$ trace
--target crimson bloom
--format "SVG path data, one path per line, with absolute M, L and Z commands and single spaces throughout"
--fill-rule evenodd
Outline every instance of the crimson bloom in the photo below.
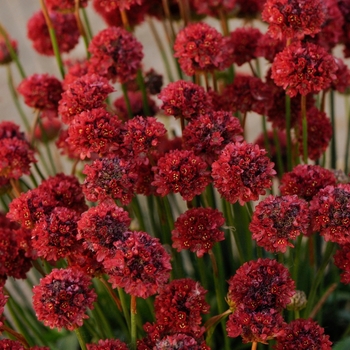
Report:
M 99 6 L 104 8 L 106 10 L 104 11 L 110 12 L 116 9 L 121 10 L 129 9 L 131 5 L 137 4 L 139 5 L 143 2 L 140 0 L 98 0 Z
M 43 321 L 45 325 L 51 328 L 65 328 L 72 330 L 83 325 L 83 320 L 88 318 L 86 311 L 87 308 L 93 309 L 93 304 L 96 300 L 96 295 L 94 291 L 90 289 L 91 281 L 79 268 L 68 268 L 64 269 L 53 269 L 52 272 L 40 280 L 40 284 L 33 288 L 33 306 L 38 320 Z
M 334 263 L 339 269 L 343 270 L 341 274 L 341 282 L 345 284 L 350 284 L 350 244 L 343 244 L 337 251 L 334 256 Z
M 114 243 L 116 250 L 115 255 L 111 258 L 106 258 L 103 262 L 104 266 L 112 284 L 113 288 L 124 288 L 126 293 L 130 294 L 137 297 L 146 298 L 156 293 L 159 289 L 169 278 L 171 267 L 170 260 L 170 256 L 160 243 L 158 239 L 152 237 L 145 232 L 139 231 L 127 233 L 127 238 L 123 241 L 119 240 Z
M 325 21 L 326 15 L 322 0 L 266 0 L 262 14 L 262 19 L 269 23 L 268 31 L 271 36 L 279 39 L 283 38 L 291 39 L 296 38 L 300 40 L 306 35 L 314 36 L 317 33 L 321 31 L 321 27 Z
M 251 200 L 257 200 L 259 196 L 266 194 L 266 189 L 272 187 L 272 177 L 277 173 L 273 169 L 274 165 L 267 156 L 267 152 L 263 149 L 260 149 L 258 145 L 248 144 L 244 142 L 229 143 L 223 150 L 217 161 L 212 164 L 212 176 L 214 180 L 214 187 L 217 188 L 222 197 L 231 203 L 239 202 L 242 205 Z
M 216 242 L 224 240 L 224 234 L 219 228 L 224 224 L 225 220 L 222 214 L 217 210 L 210 208 L 193 208 L 180 215 L 175 224 L 175 228 L 172 232 L 173 247 L 177 249 L 179 252 L 184 249 L 188 249 L 196 253 L 198 257 L 201 257 L 210 250 Z
M 205 188 L 210 182 L 209 173 L 206 169 L 207 165 L 200 157 L 196 156 L 192 151 L 182 150 L 174 150 L 167 153 L 164 157 L 160 158 L 156 166 L 151 169 L 156 173 L 152 185 L 157 187 L 157 193 L 164 196 L 170 193 L 180 193 L 184 200 L 189 201 L 193 199 L 197 195 L 201 194 Z
M 80 35 L 75 17 L 73 14 L 64 14 L 57 12 L 51 12 L 49 15 L 55 31 L 59 50 L 61 52 L 68 52 L 74 48 L 78 42 Z M 30 18 L 27 24 L 27 34 L 29 39 L 33 42 L 33 46 L 36 51 L 41 54 L 50 56 L 54 55 L 54 51 L 52 45 L 48 28 L 42 11 L 38 11 Z
M 75 8 L 75 0 L 45 0 L 47 8 L 51 11 L 60 11 L 64 12 L 69 11 L 73 12 Z M 79 6 L 82 7 L 86 7 L 87 5 L 87 0 L 79 0 Z
M 331 345 L 333 344 L 329 341 L 329 336 L 324 333 L 324 329 L 311 319 L 297 319 L 288 324 L 285 328 L 285 334 L 277 336 L 277 343 L 275 349 L 278 350 L 292 350 L 296 349 L 307 350 L 313 349 L 322 350 L 330 350 L 332 349 Z
M 236 4 L 236 0 L 212 0 L 206 1 L 196 0 L 192 0 L 191 3 L 195 9 L 196 13 L 203 15 L 206 15 L 214 17 L 218 17 L 221 11 L 227 13 L 231 12 L 234 8 Z
M 98 344 L 87 344 L 87 349 L 90 350 L 127 350 L 130 348 L 125 343 L 117 339 L 110 339 L 102 340 L 102 339 L 98 341 Z
M 249 228 L 252 233 L 252 238 L 257 241 L 257 244 L 270 252 L 286 252 L 287 246 L 294 247 L 294 245 L 289 241 L 294 239 L 301 234 L 306 234 L 310 223 L 307 201 L 300 199 L 296 196 L 284 196 L 276 197 L 271 195 L 259 203 L 254 212 L 252 218 Z
M 272 65 L 272 77 L 276 84 L 283 87 L 288 95 L 292 97 L 299 93 L 302 95 L 306 95 L 310 93 L 315 93 L 328 88 L 336 77 L 335 73 L 338 68 L 334 58 L 323 47 L 310 43 L 303 44 L 299 42 L 295 42 L 288 46 L 282 51 L 276 55 L 275 59 Z
M 121 83 L 124 83 L 136 77 L 136 73 L 140 66 L 143 55 L 141 43 L 130 33 L 124 29 L 119 27 L 110 27 L 96 34 L 89 45 L 89 51 L 92 56 L 90 59 L 89 72 L 98 74 L 114 82 L 117 81 Z
M 10 53 L 6 44 L 5 38 L 0 34 L 0 65 L 4 65 L 10 63 L 12 60 Z M 14 40 L 10 38 L 8 38 L 9 41 L 11 46 L 14 50 L 16 53 L 17 49 L 17 41 Z

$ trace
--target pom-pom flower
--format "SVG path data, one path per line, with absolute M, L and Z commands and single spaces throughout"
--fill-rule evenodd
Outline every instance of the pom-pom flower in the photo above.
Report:
M 273 169 L 274 165 L 267 156 L 267 152 L 256 145 L 236 142 L 228 144 L 223 150 L 217 161 L 212 164 L 212 176 L 214 180 L 214 187 L 218 190 L 222 197 L 231 203 L 239 202 L 242 205 L 251 200 L 256 200 L 262 195 L 266 194 L 266 189 L 272 187 L 272 177 L 277 173 Z
M 293 240 L 301 234 L 307 234 L 310 220 L 309 219 L 308 206 L 306 201 L 295 196 L 284 196 L 276 197 L 271 195 L 258 204 L 253 214 L 252 220 L 249 227 L 250 231 L 253 233 L 252 238 L 257 241 L 258 245 L 273 253 L 279 252 L 286 253 L 287 246 L 294 247 L 290 240 Z
M 116 252 L 113 258 L 106 258 L 103 262 L 104 266 L 112 284 L 113 288 L 124 288 L 126 293 L 130 294 L 137 297 L 146 298 L 156 293 L 162 285 L 166 283 L 169 278 L 171 267 L 170 260 L 170 256 L 165 250 L 158 240 L 141 231 L 129 232 L 126 240 L 115 242 Z
M 212 108 L 211 98 L 209 94 L 207 94 L 204 88 L 191 82 L 180 80 L 170 83 L 165 87 L 163 88 L 158 97 L 163 103 L 162 108 L 166 115 L 172 115 L 176 118 L 182 117 L 189 120 L 196 118 L 199 115 L 209 112 Z
M 38 320 L 43 321 L 45 325 L 51 328 L 65 328 L 72 330 L 83 325 L 83 320 L 89 318 L 86 314 L 87 308 L 93 309 L 93 304 L 96 300 L 96 295 L 94 291 L 90 289 L 91 280 L 79 268 L 68 268 L 66 269 L 53 269 L 51 273 L 40 280 L 40 284 L 33 288 L 33 306 L 37 316 Z
M 89 51 L 92 56 L 90 60 L 89 71 L 91 73 L 96 73 L 114 82 L 117 81 L 121 83 L 124 83 L 136 77 L 136 73 L 140 66 L 143 56 L 141 43 L 135 39 L 133 35 L 122 28 L 110 27 L 98 33 L 91 41 L 89 47 Z
M 60 52 L 68 52 L 74 48 L 78 42 L 80 35 L 75 17 L 73 14 L 62 14 L 58 12 L 51 12 L 49 15 L 56 34 L 58 47 Z M 38 11 L 28 20 L 27 26 L 28 38 L 33 42 L 33 46 L 36 51 L 41 54 L 50 56 L 54 55 L 54 52 L 50 37 L 49 31 L 42 11 Z
M 198 257 L 201 257 L 211 249 L 215 243 L 224 240 L 224 234 L 219 228 L 224 224 L 225 220 L 222 214 L 217 210 L 210 208 L 194 208 L 187 211 L 178 218 L 175 223 L 175 228 L 172 232 L 173 247 L 177 249 L 179 252 L 184 249 L 188 249 L 196 253 Z
M 0 34 L 0 65 L 4 65 L 10 63 L 12 60 L 12 58 L 8 49 L 5 38 Z M 16 53 L 17 49 L 17 41 L 13 40 L 10 38 L 8 38 L 9 42 L 11 46 L 14 50 Z
M 334 263 L 339 269 L 343 270 L 341 274 L 341 282 L 345 284 L 350 284 L 350 244 L 343 244 L 337 251 L 334 256 Z
M 285 89 L 287 94 L 292 97 L 299 93 L 302 95 L 306 95 L 310 93 L 315 93 L 328 88 L 336 77 L 335 73 L 338 68 L 334 58 L 323 48 L 311 43 L 304 43 L 297 42 L 291 44 L 281 52 L 277 54 L 272 65 L 272 77 L 276 85 L 281 86 Z
M 262 14 L 262 19 L 269 23 L 269 27 L 268 32 L 272 37 L 281 39 L 283 38 L 292 39 L 296 38 L 300 40 L 306 35 L 314 36 L 317 33 L 321 31 L 321 27 L 325 21 L 326 17 L 326 13 L 323 2 L 322 0 L 266 0 Z
M 205 23 L 200 22 L 188 25 L 178 33 L 174 45 L 174 56 L 178 58 L 179 63 L 182 69 L 187 75 L 191 76 L 198 72 L 211 72 L 215 70 L 219 70 L 225 68 L 223 65 L 226 59 L 225 52 L 222 48 L 224 45 L 224 40 L 222 35 L 214 28 Z
M 102 261 L 107 256 L 112 257 L 116 249 L 114 243 L 120 240 L 122 241 L 126 239 L 125 233 L 126 233 L 131 222 L 127 212 L 113 203 L 113 201 L 105 201 L 94 207 L 90 208 L 89 210 L 83 213 L 78 223 L 78 232 L 77 239 L 83 239 L 83 246 L 95 252 L 98 261 Z
M 197 0 L 193 0 L 191 3 L 195 9 L 196 13 L 203 15 L 206 15 L 214 17 L 219 17 L 220 13 L 224 12 L 225 13 L 230 13 L 234 8 L 236 4 L 236 0 L 211 0 L 205 1 Z
M 276 350 L 292 350 L 296 349 L 305 350 L 315 349 L 320 350 L 330 350 L 332 349 L 331 345 L 333 344 L 329 341 L 329 336 L 324 333 L 324 329 L 311 319 L 296 319 L 286 326 L 284 330 L 284 334 L 277 336 L 277 343 L 275 347 Z
M 340 184 L 335 187 L 333 186 L 328 186 L 318 192 L 313 198 L 310 203 L 310 210 L 313 232 L 319 232 L 326 240 L 340 244 L 345 244 L 350 243 L 350 234 L 349 230 L 350 216 L 350 184 Z
M 209 173 L 206 169 L 207 165 L 200 157 L 196 156 L 192 151 L 182 150 L 174 150 L 167 153 L 164 157 L 160 158 L 156 166 L 151 169 L 155 172 L 154 180 L 151 184 L 157 188 L 157 193 L 164 196 L 170 193 L 180 193 L 184 200 L 190 201 L 197 195 L 201 194 L 205 188 L 210 182 Z
M 118 339 L 110 339 L 102 340 L 102 339 L 98 341 L 98 344 L 87 344 L 87 349 L 90 350 L 128 350 L 129 348 L 126 344 Z
M 75 0 L 45 0 L 47 8 L 51 11 L 55 11 L 64 12 L 69 11 L 73 12 L 75 8 Z M 87 5 L 87 0 L 79 0 L 79 6 L 82 7 L 86 7 Z

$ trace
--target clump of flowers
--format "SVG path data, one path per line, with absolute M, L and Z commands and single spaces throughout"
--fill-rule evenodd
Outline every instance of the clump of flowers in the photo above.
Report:
M 271 187 L 272 183 L 272 177 L 277 173 L 273 169 L 274 165 L 267 156 L 267 152 L 263 149 L 260 149 L 257 145 L 249 144 L 245 142 L 229 143 L 223 150 L 217 161 L 212 164 L 212 175 L 214 182 L 214 186 L 222 196 L 224 198 L 231 203 L 239 202 L 241 205 L 251 200 L 257 200 L 260 195 L 264 195 L 267 189 Z
M 299 199 L 296 195 L 292 196 L 284 196 L 276 197 L 271 195 L 258 204 L 254 212 L 249 228 L 253 234 L 252 238 L 256 240 L 258 245 L 271 252 L 280 252 L 285 253 L 288 247 L 295 247 L 290 241 L 302 234 L 306 235 L 310 222 L 307 203 L 304 199 Z
M 225 220 L 222 214 L 217 210 L 210 208 L 193 208 L 180 215 L 180 216 L 175 223 L 175 228 L 172 232 L 173 247 L 180 251 L 184 249 L 188 249 L 197 254 L 198 257 L 202 257 L 206 253 L 211 250 L 214 244 L 219 241 L 224 240 L 224 234 L 219 228 L 224 224 Z
M 79 268 L 67 268 L 65 269 L 53 269 L 52 272 L 40 280 L 40 284 L 33 288 L 33 306 L 39 320 L 44 322 L 45 325 L 51 328 L 56 328 L 60 329 L 64 328 L 72 330 L 83 325 L 83 320 L 88 318 L 86 311 L 93 308 L 93 303 L 96 299 L 96 293 L 90 288 L 91 280 Z

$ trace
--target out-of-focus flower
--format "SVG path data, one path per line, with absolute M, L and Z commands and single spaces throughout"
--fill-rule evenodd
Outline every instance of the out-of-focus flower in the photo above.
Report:
M 6 44 L 5 38 L 0 34 L 0 65 L 4 65 L 10 63 L 12 60 L 10 53 Z M 10 38 L 7 39 L 9 40 L 11 47 L 15 50 L 13 51 L 17 52 L 17 41 L 14 40 Z
M 126 344 L 118 339 L 110 339 L 102 340 L 102 339 L 98 341 L 98 344 L 87 344 L 87 349 L 90 350 L 128 350 L 129 348 Z

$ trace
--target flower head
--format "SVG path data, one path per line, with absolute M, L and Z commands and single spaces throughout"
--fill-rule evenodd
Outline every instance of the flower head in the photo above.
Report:
M 116 9 L 121 10 L 129 10 L 131 6 L 137 4 L 139 5 L 143 2 L 140 0 L 98 0 L 99 6 L 103 7 L 107 12 L 111 12 Z
M 73 12 L 75 8 L 75 0 L 45 0 L 47 8 L 51 11 L 66 12 L 68 11 Z M 82 7 L 86 7 L 87 5 L 87 0 L 79 0 L 79 6 Z
M 285 328 L 285 333 L 282 335 L 278 335 L 277 338 L 276 350 L 291 350 L 295 349 L 306 350 L 310 350 L 314 349 L 321 350 L 331 350 L 331 346 L 332 344 L 329 340 L 329 336 L 324 333 L 324 329 L 311 319 L 297 319 L 288 324 Z
M 51 12 L 49 15 L 55 31 L 59 50 L 61 52 L 68 52 L 74 48 L 78 42 L 80 34 L 78 28 L 76 20 L 73 14 L 64 14 L 57 12 Z M 27 24 L 27 34 L 29 39 L 33 42 L 33 46 L 36 51 L 41 54 L 50 56 L 54 55 L 54 51 L 52 45 L 48 28 L 42 10 L 34 14 L 29 20 Z
M 0 65 L 4 65 L 10 63 L 12 60 L 12 58 L 8 49 L 5 38 L 0 34 Z M 14 40 L 10 38 L 8 38 L 11 46 L 14 50 L 16 53 L 17 49 L 17 41 Z
M 288 95 L 292 97 L 299 93 L 302 95 L 306 95 L 310 93 L 315 93 L 327 88 L 331 85 L 332 81 L 336 79 L 335 73 L 338 68 L 334 58 L 323 48 L 314 44 L 310 43 L 303 44 L 299 42 L 295 42 L 288 46 L 284 50 L 277 54 L 272 66 L 272 77 L 277 85 L 283 87 Z
M 195 9 L 196 13 L 203 15 L 206 15 L 214 17 L 219 17 L 220 12 L 222 11 L 226 13 L 230 13 L 234 8 L 236 4 L 236 0 L 211 0 L 205 1 L 197 0 L 193 0 L 191 3 Z
M 87 344 L 87 349 L 90 350 L 128 350 L 129 348 L 126 344 L 118 339 L 108 339 L 104 340 L 100 339 L 98 342 L 98 344 Z
M 340 249 L 338 249 L 334 256 L 334 263 L 339 269 L 343 270 L 341 274 L 341 282 L 345 284 L 350 284 L 350 244 L 343 244 L 345 245 L 341 245 Z
M 182 150 L 175 150 L 168 153 L 158 161 L 157 166 L 153 168 L 155 175 L 152 185 L 157 187 L 157 191 L 162 197 L 170 193 L 180 193 L 184 200 L 189 201 L 193 199 L 195 195 L 201 194 L 205 188 L 210 182 L 209 173 L 206 169 L 207 165 L 200 157 L 196 156 L 192 151 Z
M 89 44 L 89 51 L 92 56 L 90 60 L 89 71 L 91 73 L 96 73 L 114 82 L 116 81 L 124 83 L 136 77 L 136 73 L 140 66 L 143 56 L 142 49 L 142 45 L 135 39 L 133 35 L 122 28 L 118 27 L 109 27 L 96 35 Z
M 274 165 L 267 156 L 267 152 L 256 145 L 248 144 L 245 141 L 241 143 L 237 142 L 228 144 L 223 150 L 217 161 L 212 164 L 212 176 L 214 180 L 214 187 L 217 188 L 222 197 L 232 203 L 238 201 L 241 205 L 251 200 L 257 200 L 259 196 L 266 193 L 266 189 L 272 187 L 272 177 L 277 173 L 273 169 Z
M 126 293 L 143 298 L 147 298 L 156 293 L 159 289 L 169 278 L 171 267 L 170 260 L 170 256 L 165 250 L 158 240 L 141 231 L 127 233 L 127 239 L 123 241 L 116 241 L 114 244 L 116 248 L 115 255 L 111 258 L 106 258 L 103 263 L 107 273 L 110 277 L 110 281 L 113 287 L 124 288 Z
M 307 202 L 303 199 L 299 199 L 296 195 L 292 196 L 284 196 L 276 197 L 271 195 L 259 203 L 254 212 L 249 228 L 252 233 L 252 238 L 257 241 L 257 245 L 264 247 L 267 251 L 286 253 L 287 246 L 294 247 L 294 245 L 289 241 L 294 239 L 301 234 L 306 234 L 309 226 L 309 215 Z
M 225 220 L 222 214 L 217 210 L 210 208 L 193 208 L 180 215 L 175 224 L 175 228 L 172 232 L 173 247 L 177 249 L 179 252 L 184 249 L 188 249 L 196 253 L 198 257 L 201 257 L 210 250 L 216 242 L 224 240 L 224 233 L 219 229 L 224 224 Z
M 37 316 L 38 320 L 43 321 L 45 325 L 51 328 L 65 328 L 72 330 L 83 325 L 83 320 L 88 318 L 86 311 L 87 308 L 93 309 L 93 303 L 96 299 L 96 295 L 94 291 L 90 289 L 91 280 L 78 268 L 67 268 L 65 269 L 53 269 L 51 273 L 40 280 L 40 284 L 33 288 L 33 306 Z

